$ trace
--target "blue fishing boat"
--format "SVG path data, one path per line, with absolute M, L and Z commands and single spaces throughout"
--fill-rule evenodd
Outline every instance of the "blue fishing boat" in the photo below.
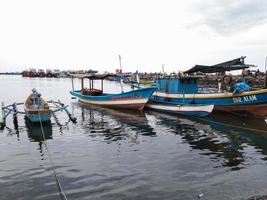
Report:
M 80 103 L 87 104 L 97 105 L 99 106 L 115 108 L 126 109 L 133 109 L 142 110 L 150 97 L 157 88 L 154 86 L 142 88 L 133 86 L 131 91 L 127 92 L 121 92 L 117 94 L 103 93 L 103 80 L 107 78 L 110 75 L 100 75 L 92 73 L 90 74 L 71 74 L 72 80 L 72 91 L 70 91 L 70 94 L 78 98 Z M 74 90 L 74 85 L 73 78 L 79 78 L 81 81 L 81 90 Z M 101 81 L 101 88 L 99 89 L 94 88 L 94 83 L 95 79 Z M 89 86 L 87 89 L 84 85 L 85 78 L 89 80 Z
M 25 101 L 23 106 L 25 111 L 26 117 L 32 122 L 49 122 L 52 115 L 52 111 L 49 106 L 48 102 L 44 100 L 38 92 L 34 89 L 33 89 L 31 94 L 29 95 Z
M 195 116 L 202 117 L 206 116 L 211 113 L 214 107 L 213 103 L 205 104 L 201 104 L 194 101 L 187 101 L 184 93 L 193 93 L 196 82 L 192 81 L 191 85 L 188 78 L 175 77 L 168 77 L 164 76 L 166 77 L 156 79 L 156 81 L 158 88 L 149 101 L 146 105 L 146 107 L 156 110 L 165 112 L 185 115 L 190 116 Z M 177 94 L 181 98 L 171 98 L 174 96 L 176 97 Z
M 200 77 L 192 75 L 183 75 L 185 76 L 168 77 L 158 78 L 157 81 L 158 89 L 151 98 L 151 101 L 161 103 L 170 103 L 179 105 L 182 104 L 198 104 L 207 105 L 214 104 L 214 111 L 225 111 L 235 113 L 237 113 L 262 117 L 267 115 L 267 89 L 259 89 L 253 90 L 245 83 L 238 83 L 234 84 L 233 91 L 224 92 L 219 90 L 214 93 L 200 93 L 198 81 Z M 247 68 L 250 66 L 244 64 L 244 60 L 245 56 L 237 59 L 211 66 L 198 65 L 191 69 L 185 72 L 186 73 L 191 74 L 200 71 L 206 73 L 223 72 L 231 70 L 235 70 Z

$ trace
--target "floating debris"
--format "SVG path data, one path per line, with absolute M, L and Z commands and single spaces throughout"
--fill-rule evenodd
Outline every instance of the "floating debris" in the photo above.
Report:
M 204 193 L 199 193 L 197 196 L 199 199 L 203 197 L 204 197 Z

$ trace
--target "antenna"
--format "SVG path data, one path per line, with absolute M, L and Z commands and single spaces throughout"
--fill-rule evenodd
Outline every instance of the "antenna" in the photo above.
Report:
M 120 73 L 122 73 L 122 69 L 121 60 L 121 56 L 119 54 L 119 58 L 120 68 Z

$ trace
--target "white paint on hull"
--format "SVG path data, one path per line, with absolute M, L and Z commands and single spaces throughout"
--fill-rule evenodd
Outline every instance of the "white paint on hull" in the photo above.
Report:
M 195 104 L 189 105 L 181 105 L 171 106 L 158 104 L 148 103 L 147 102 L 146 107 L 158 110 L 166 111 L 177 112 L 206 112 L 211 113 L 214 107 L 214 105 L 193 105 Z
M 84 99 L 79 98 L 80 101 L 84 103 L 97 105 L 101 105 L 105 106 L 105 105 L 109 106 L 114 105 L 123 105 L 140 104 L 144 104 L 148 102 L 148 98 L 131 99 L 121 99 L 120 101 L 120 99 L 105 101 L 86 100 Z

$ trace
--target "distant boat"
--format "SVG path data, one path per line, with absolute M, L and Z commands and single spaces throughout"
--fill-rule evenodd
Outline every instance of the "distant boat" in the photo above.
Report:
M 45 77 L 45 71 L 43 69 L 39 69 L 37 74 L 39 78 L 40 77 Z
M 142 110 L 150 97 L 156 89 L 154 86 L 150 87 L 142 88 L 138 87 L 138 88 L 133 87 L 132 91 L 126 92 L 121 92 L 117 94 L 103 93 L 103 80 L 109 76 L 109 75 L 86 74 L 72 74 L 72 91 L 70 91 L 70 94 L 78 98 L 81 103 L 97 105 L 105 107 L 117 108 L 124 109 L 133 109 Z M 74 90 L 73 79 L 74 77 L 81 79 L 81 90 Z M 94 80 L 101 80 L 101 89 L 94 88 Z M 84 88 L 84 79 L 89 79 L 89 88 Z
M 214 107 L 214 105 L 209 105 L 191 104 L 181 104 L 163 103 L 158 103 L 151 101 L 149 101 L 146 105 L 146 107 L 152 109 L 160 111 L 165 112 L 176 114 L 179 114 L 188 116 L 192 116 L 203 117 L 209 115 L 212 111 Z
M 48 102 L 44 100 L 38 92 L 34 89 L 33 88 L 32 92 L 27 98 L 24 103 L 24 108 L 26 116 L 31 122 L 46 122 L 50 121 L 51 115 L 52 115 L 52 111 L 49 106 Z

